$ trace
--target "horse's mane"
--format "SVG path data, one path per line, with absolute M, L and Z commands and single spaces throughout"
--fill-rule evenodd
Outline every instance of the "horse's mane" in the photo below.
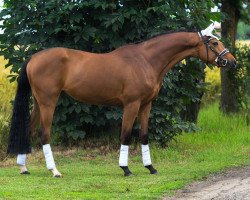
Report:
M 183 32 L 197 32 L 201 30 L 194 29 L 190 30 L 191 29 L 186 29 L 182 28 L 184 29 L 174 30 L 169 30 L 159 33 L 149 36 L 142 37 L 141 39 L 137 40 L 136 40 L 133 42 L 125 44 L 117 48 L 118 49 L 125 48 L 132 45 L 136 45 L 147 41 L 158 37 L 164 35 L 168 35 L 169 33 L 169 35 L 174 33 Z
M 144 42 L 151 39 L 155 38 L 159 36 L 166 35 L 174 33 L 183 32 L 197 32 L 201 30 L 193 29 L 180 29 L 178 30 L 169 30 L 159 33 L 149 36 L 146 37 L 141 39 L 134 42 L 133 44 L 136 44 Z

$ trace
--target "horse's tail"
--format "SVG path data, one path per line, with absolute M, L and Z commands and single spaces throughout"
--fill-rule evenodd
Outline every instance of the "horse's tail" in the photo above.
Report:
M 18 81 L 18 85 L 16 95 L 14 102 L 13 113 L 11 121 L 9 143 L 7 152 L 13 154 L 23 154 L 30 153 L 31 151 L 30 141 L 29 130 L 29 122 L 30 116 L 29 109 L 29 105 L 31 90 L 30 84 L 27 76 L 27 72 L 26 70 L 29 60 L 26 60 L 24 63 L 19 75 Z

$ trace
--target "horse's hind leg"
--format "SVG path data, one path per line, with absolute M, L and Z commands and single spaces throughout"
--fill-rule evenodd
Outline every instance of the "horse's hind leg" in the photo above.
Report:
M 136 117 L 137 117 L 139 108 L 140 106 L 140 102 L 134 102 L 124 106 L 123 116 L 122 123 L 121 140 L 121 144 L 119 162 L 119 166 L 123 169 L 124 173 L 125 176 L 129 176 L 132 175 L 132 174 L 128 167 L 128 154 L 131 137 L 131 133 L 134 122 Z
M 17 163 L 20 167 L 20 174 L 30 174 L 30 173 L 27 168 L 26 165 L 26 159 L 27 155 L 25 154 L 18 154 L 17 157 Z
M 31 118 L 29 128 L 29 133 L 32 137 L 34 133 L 36 127 L 39 122 L 40 118 L 40 114 L 38 104 L 34 96 L 33 99 L 33 105 L 34 103 L 33 109 L 31 114 Z M 30 174 L 26 166 L 26 161 L 27 155 L 25 154 L 18 154 L 17 157 L 17 163 L 20 167 L 20 174 Z
M 41 142 L 43 146 L 43 150 L 46 162 L 46 167 L 47 165 L 48 170 L 52 171 L 54 177 L 62 177 L 61 173 L 57 170 L 54 160 L 50 145 L 50 138 L 51 128 L 53 117 L 54 112 L 59 95 L 60 94 L 46 95 L 44 94 L 39 97 L 41 98 L 37 98 L 38 103 L 40 112 L 41 126 Z
M 152 165 L 150 154 L 150 152 L 148 142 L 148 123 L 150 114 L 151 106 L 152 103 L 151 102 L 147 104 L 142 106 L 140 109 L 139 114 L 139 120 L 141 128 L 140 132 L 140 136 L 142 145 L 141 144 L 142 150 L 142 158 L 144 166 L 149 169 L 151 174 L 157 174 L 157 171 Z
M 40 112 L 39 108 L 38 103 L 35 97 L 33 95 L 33 109 L 31 114 L 31 118 L 29 127 L 29 131 L 31 136 L 34 137 L 35 133 L 35 130 L 38 125 L 40 121 Z

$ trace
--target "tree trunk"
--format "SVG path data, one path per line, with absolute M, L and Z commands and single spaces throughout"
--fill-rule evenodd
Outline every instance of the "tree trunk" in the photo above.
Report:
M 237 112 L 239 109 L 237 100 L 236 89 L 234 82 L 234 78 L 233 71 L 227 68 L 221 68 L 221 87 L 222 87 L 220 103 L 220 108 L 224 113 L 228 113 Z M 227 46 L 231 48 L 233 52 L 235 48 L 235 42 L 237 29 L 238 19 L 238 11 L 237 6 L 232 4 L 230 0 L 222 0 L 222 4 L 221 11 L 226 14 L 226 19 L 222 23 L 222 34 L 221 32 L 222 38 L 224 38 L 227 42 Z
M 199 111 L 200 109 L 201 101 L 196 101 L 198 102 L 192 102 L 188 105 L 186 106 L 186 110 L 183 110 L 181 113 L 181 119 L 185 121 L 196 123 L 197 123 Z M 201 98 L 202 96 L 204 94 L 201 94 Z

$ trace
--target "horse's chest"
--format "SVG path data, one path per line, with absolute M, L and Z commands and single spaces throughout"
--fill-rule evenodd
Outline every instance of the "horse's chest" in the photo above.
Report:
M 159 93 L 160 87 L 159 85 L 158 85 L 154 87 L 152 93 L 152 97 L 153 99 L 157 97 L 158 93 Z
M 150 86 L 152 87 L 148 87 L 146 91 L 145 100 L 145 101 L 149 101 L 154 100 L 157 96 L 159 92 L 160 88 L 160 85 L 156 84 L 152 85 Z

